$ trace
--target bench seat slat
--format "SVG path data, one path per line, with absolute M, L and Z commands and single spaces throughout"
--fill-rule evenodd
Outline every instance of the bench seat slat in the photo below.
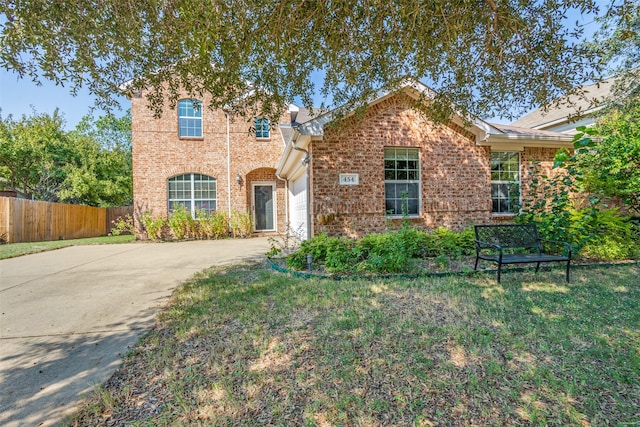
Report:
M 565 262 L 569 260 L 569 258 L 564 256 L 559 256 L 543 254 L 503 254 L 502 260 L 502 264 L 528 263 L 541 262 Z M 480 255 L 479 258 L 485 260 L 499 262 L 499 255 Z

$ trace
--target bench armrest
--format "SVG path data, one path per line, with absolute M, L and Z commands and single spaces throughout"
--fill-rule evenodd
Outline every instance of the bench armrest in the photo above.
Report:
M 494 248 L 500 252 L 502 252 L 503 248 L 499 245 L 498 244 L 494 244 L 478 240 L 475 240 L 476 244 L 478 250 L 483 249 Z M 482 248 L 480 247 L 483 246 Z
M 538 239 L 542 242 L 545 242 L 552 243 L 560 245 L 564 245 L 566 250 L 567 250 L 568 256 L 570 259 L 572 255 L 572 246 L 567 242 L 554 240 L 544 239 L 540 238 L 542 239 Z

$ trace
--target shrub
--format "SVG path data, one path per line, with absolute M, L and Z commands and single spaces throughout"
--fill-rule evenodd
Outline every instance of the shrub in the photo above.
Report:
M 411 264 L 418 258 L 429 256 L 436 257 L 458 256 L 473 253 L 475 247 L 473 230 L 469 229 L 462 232 L 455 232 L 442 228 L 429 233 L 418 229 L 403 225 L 399 230 L 385 233 L 372 233 L 357 241 L 346 238 L 331 237 L 324 233 L 302 242 L 300 248 L 286 259 L 289 268 L 300 270 L 306 269 L 307 263 L 307 254 L 312 255 L 314 264 L 322 264 L 329 272 L 367 271 L 374 273 L 399 273 L 411 270 Z
M 214 211 L 210 213 L 203 211 L 198 211 L 197 215 L 199 224 L 199 237 L 210 239 L 223 239 L 229 236 L 230 222 L 226 213 L 217 211 Z
M 230 226 L 231 231 L 233 238 L 241 237 L 245 237 L 249 236 L 252 232 L 254 227 L 252 215 L 249 213 L 243 213 L 233 212 L 231 217 L 229 226 Z
M 426 232 L 413 228 L 404 226 L 397 231 L 378 234 L 371 233 L 358 241 L 355 248 L 355 255 L 360 261 L 357 268 L 360 270 L 365 270 L 378 273 L 396 273 L 408 270 L 412 259 L 422 256 L 424 244 L 428 238 Z
M 305 269 L 307 265 L 307 261 L 306 257 L 308 254 L 312 255 L 314 263 L 324 264 L 326 262 L 327 254 L 327 249 L 329 246 L 331 240 L 337 238 L 329 237 L 326 233 L 322 233 L 311 238 L 302 242 L 299 249 L 287 258 L 287 265 L 291 268 L 299 270 Z
M 196 234 L 197 225 L 191 214 L 184 206 L 180 205 L 171 212 L 168 219 L 168 224 L 175 239 L 180 240 L 187 238 L 194 237 Z
M 134 234 L 134 225 L 132 216 L 130 214 L 126 214 L 124 217 L 122 216 L 117 217 L 116 219 L 112 221 L 112 228 L 109 235 L 116 236 L 130 234 Z
M 594 215 L 582 219 L 588 230 L 588 235 L 585 239 L 586 242 L 583 248 L 583 254 L 588 257 L 610 260 L 634 258 L 640 256 L 640 249 L 639 247 L 640 237 L 638 228 L 634 225 L 628 217 L 621 215 L 618 209 L 614 209 L 603 210 Z M 586 216 L 581 212 L 575 212 L 576 216 Z
M 353 250 L 354 246 L 354 240 L 344 237 L 339 238 L 331 238 L 327 240 L 325 267 L 330 273 L 343 273 L 352 270 L 356 263 L 356 256 Z
M 149 238 L 154 241 L 160 240 L 164 237 L 167 226 L 167 222 L 165 219 L 158 217 L 154 217 L 150 211 L 145 211 L 140 215 L 140 220 L 144 227 L 146 231 Z

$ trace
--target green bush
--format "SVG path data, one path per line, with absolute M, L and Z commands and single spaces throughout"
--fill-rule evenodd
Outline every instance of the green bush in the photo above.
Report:
M 140 215 L 140 220 L 146 231 L 149 238 L 153 241 L 162 240 L 165 234 L 165 230 L 167 227 L 167 221 L 163 218 L 158 217 L 154 217 L 150 211 L 145 211 Z
M 218 211 L 214 211 L 210 213 L 203 211 L 198 211 L 197 215 L 199 224 L 199 237 L 207 239 L 223 239 L 228 237 L 230 228 L 230 222 L 226 213 Z
M 286 259 L 289 268 L 300 270 L 307 269 L 307 254 L 312 255 L 314 265 L 323 265 L 331 273 L 357 271 L 365 271 L 373 273 L 398 273 L 410 271 L 412 265 L 418 258 L 433 257 L 456 257 L 473 253 L 475 247 L 473 230 L 469 229 L 461 232 L 454 232 L 444 228 L 438 229 L 432 232 L 427 232 L 407 226 L 403 226 L 399 230 L 385 233 L 372 233 L 356 241 L 346 238 L 331 237 L 324 233 L 302 242 L 300 248 Z
M 248 237 L 252 233 L 254 226 L 252 215 L 249 213 L 240 213 L 233 211 L 229 224 L 230 230 L 231 228 L 231 233 L 234 238 L 243 237 Z
M 638 228 L 631 222 L 630 218 L 620 214 L 619 210 L 614 208 L 597 212 L 597 214 L 588 216 L 581 212 L 574 212 L 575 217 L 582 217 L 580 220 L 586 224 L 585 228 L 588 230 L 588 235 L 583 237 L 586 242 L 583 248 L 583 254 L 588 257 L 610 260 L 635 258 L 640 255 L 640 236 Z
M 409 270 L 412 259 L 424 256 L 424 246 L 428 239 L 428 234 L 421 230 L 415 228 L 403 227 L 397 231 L 377 234 L 371 233 L 358 241 L 354 250 L 355 254 L 355 258 L 360 260 L 357 266 L 358 270 L 364 270 L 377 273 L 397 273 Z
M 344 273 L 352 270 L 355 265 L 357 260 L 357 256 L 353 249 L 354 249 L 354 240 L 344 237 L 339 238 L 329 238 L 327 241 L 325 267 L 330 273 Z
M 312 255 L 314 263 L 325 265 L 327 258 L 327 251 L 330 246 L 338 246 L 334 241 L 340 239 L 335 237 L 329 237 L 327 233 L 322 233 L 307 240 L 303 241 L 299 249 L 287 258 L 287 265 L 291 268 L 298 270 L 304 270 L 307 266 L 307 256 L 308 254 Z
M 187 238 L 193 238 L 198 234 L 197 231 L 198 225 L 184 205 L 178 205 L 170 214 L 168 220 L 168 224 L 175 239 L 180 240 Z

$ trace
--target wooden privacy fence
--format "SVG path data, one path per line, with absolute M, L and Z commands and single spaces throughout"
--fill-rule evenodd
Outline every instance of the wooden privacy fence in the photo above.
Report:
M 94 237 L 106 235 L 111 229 L 111 221 L 119 216 L 132 213 L 132 208 L 101 208 L 86 206 L 54 203 L 4 197 L 0 197 L 0 238 L 9 243 L 30 242 Z

